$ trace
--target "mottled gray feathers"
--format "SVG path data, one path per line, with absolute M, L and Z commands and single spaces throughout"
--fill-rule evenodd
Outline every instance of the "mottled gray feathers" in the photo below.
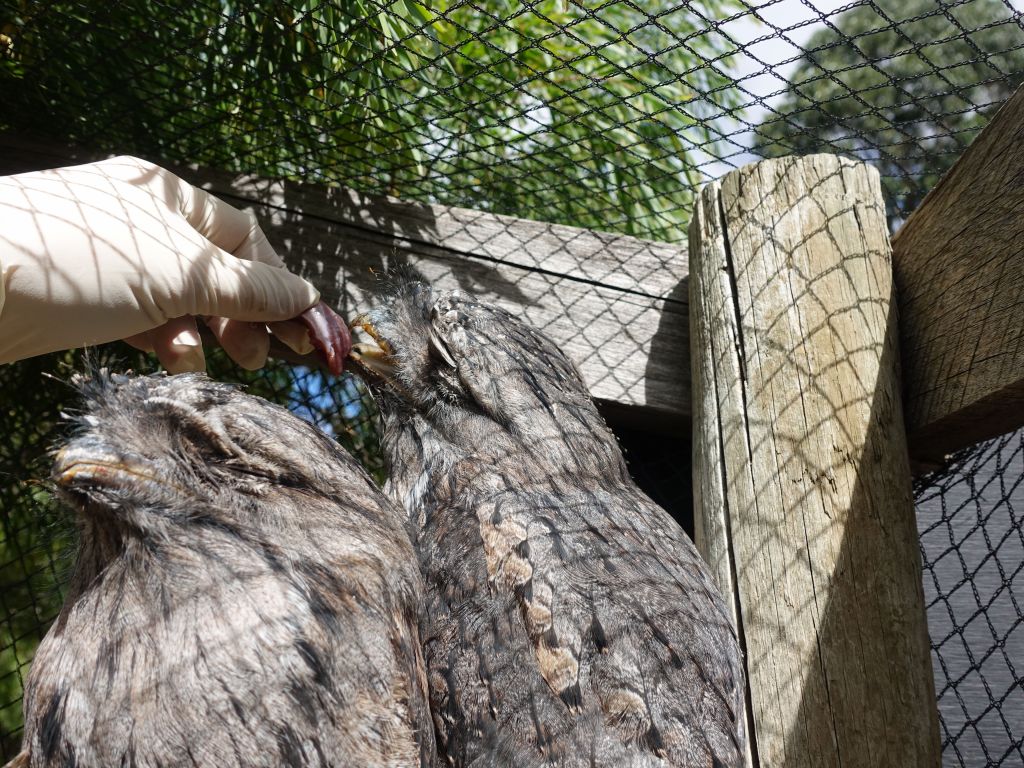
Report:
M 275 406 L 199 376 L 141 377 L 98 375 L 81 384 L 87 405 L 78 418 L 78 433 L 56 457 L 54 480 L 78 514 L 82 546 L 64 610 L 36 654 L 26 690 L 26 751 L 18 768 L 117 766 L 507 766 L 740 768 L 744 756 L 743 671 L 735 634 L 705 565 L 680 527 L 632 483 L 618 447 L 571 361 L 545 335 L 503 310 L 454 294 L 437 295 L 420 283 L 399 282 L 386 302 L 359 321 L 378 346 L 356 345 L 356 364 L 378 395 L 385 423 L 384 447 L 390 466 L 389 501 L 331 438 Z
M 574 365 L 546 336 L 505 311 L 456 294 L 435 295 L 424 285 L 406 284 L 364 318 L 363 326 L 387 354 L 388 365 L 360 366 L 379 397 L 386 425 L 384 445 L 391 469 L 388 490 L 409 512 L 427 587 L 428 606 L 423 630 L 433 712 L 442 756 L 455 766 L 740 766 L 743 759 L 743 677 L 737 641 L 722 602 L 698 553 L 675 521 L 633 485 L 615 439 L 599 415 Z
M 433 764 L 435 751 L 418 626 L 424 591 L 401 513 L 332 439 L 280 408 L 198 375 L 127 377 L 100 375 L 81 383 L 86 402 L 76 435 L 56 457 L 54 480 L 77 513 L 82 545 L 64 609 L 36 653 L 25 697 L 27 766 L 46 766 L 424 766 Z

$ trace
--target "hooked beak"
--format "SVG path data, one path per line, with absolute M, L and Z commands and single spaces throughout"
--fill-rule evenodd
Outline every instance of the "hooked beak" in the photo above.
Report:
M 113 489 L 151 485 L 167 486 L 165 481 L 157 477 L 144 464 L 135 462 L 116 451 L 111 450 L 101 443 L 84 438 L 78 438 L 57 452 L 51 476 L 58 486 L 64 491 L 72 493 L 104 488 Z
M 362 342 L 353 345 L 348 357 L 356 364 L 358 370 L 371 377 L 394 385 L 393 377 L 397 370 L 397 366 L 394 360 L 394 351 L 391 345 L 382 337 L 366 315 L 360 315 L 349 324 L 351 330 L 360 329 L 372 338 L 372 343 Z

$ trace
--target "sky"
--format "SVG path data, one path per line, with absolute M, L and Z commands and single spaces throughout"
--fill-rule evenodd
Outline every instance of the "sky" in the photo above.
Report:
M 853 0 L 746 0 L 747 5 L 752 7 L 766 23 L 759 23 L 753 14 L 748 14 L 732 22 L 722 25 L 722 29 L 752 55 L 737 55 L 730 72 L 753 97 L 764 99 L 770 105 L 779 100 L 797 66 L 797 62 L 784 63 L 798 56 L 810 37 L 825 27 L 820 17 L 859 4 Z M 730 157 L 726 163 L 713 162 L 702 167 L 702 172 L 714 179 L 735 167 L 759 159 L 752 154 L 744 153 Z M 760 123 L 767 113 L 766 108 L 758 103 L 746 108 L 744 119 L 754 125 Z M 1024 9 L 1024 0 L 1011 0 L 1007 3 L 1017 11 Z M 738 143 L 745 143 L 753 137 L 737 136 Z M 762 72 L 766 65 L 772 68 L 772 72 Z M 780 28 L 784 32 L 776 32 L 773 26 Z M 756 43 L 761 38 L 768 38 Z
M 748 0 L 747 4 L 754 8 L 765 23 L 760 23 L 752 13 L 722 25 L 721 29 L 752 55 L 739 54 L 731 59 L 730 76 L 742 81 L 742 87 L 754 97 L 763 98 L 786 90 L 788 77 L 797 66 L 797 62 L 783 64 L 798 56 L 810 37 L 824 26 L 819 15 L 834 12 L 851 4 L 850 0 Z M 717 178 L 736 167 L 759 159 L 751 153 L 740 153 L 720 163 L 710 156 L 700 157 L 701 153 L 695 152 L 691 155 L 708 178 Z M 753 104 L 745 110 L 744 119 L 755 126 L 761 122 L 767 110 L 759 104 Z M 736 136 L 737 143 L 748 144 L 752 136 Z M 773 73 L 761 73 L 766 64 L 773 68 Z M 786 31 L 778 33 L 769 24 Z M 756 43 L 761 38 L 768 38 Z
M 813 34 L 824 27 L 818 15 L 832 13 L 851 4 L 850 0 L 785 0 L 761 2 L 755 1 L 747 3 L 754 7 L 766 23 L 760 24 L 754 15 L 746 15 L 721 27 L 753 56 L 741 56 L 736 63 L 737 77 L 749 76 L 743 86 L 760 97 L 786 89 L 786 78 L 767 74 L 749 77 L 764 68 L 754 57 L 775 68 L 778 75 L 787 75 L 796 65 L 783 63 L 799 55 L 802 48 Z M 779 35 L 768 25 L 774 25 L 786 31 Z M 756 43 L 752 41 L 769 36 L 767 40 Z
M 785 89 L 788 75 L 795 69 L 796 63 L 782 64 L 798 55 L 813 34 L 824 28 L 819 15 L 830 14 L 857 3 L 851 0 L 747 0 L 747 4 L 756 10 L 767 24 L 760 24 L 753 15 L 746 15 L 722 27 L 737 41 L 746 46 L 748 51 L 768 65 L 775 67 L 777 76 L 765 74 L 751 77 L 743 83 L 748 90 L 762 97 Z M 737 64 L 738 77 L 750 76 L 764 67 L 753 58 L 745 56 Z M 1024 9 L 1024 0 L 1011 0 L 1007 3 L 1017 11 Z M 751 114 L 757 118 L 763 114 L 763 108 L 754 107 Z M 779 35 L 769 25 L 774 25 L 786 31 Z M 753 41 L 766 36 L 771 38 L 750 46 Z

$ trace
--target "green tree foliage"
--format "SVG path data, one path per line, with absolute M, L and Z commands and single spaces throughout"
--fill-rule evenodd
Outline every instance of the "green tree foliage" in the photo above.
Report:
M 784 99 L 759 131 L 767 140 L 760 150 L 772 155 L 814 151 L 846 151 L 877 165 L 882 175 L 892 221 L 904 218 L 960 155 L 975 133 L 1024 78 L 1024 31 L 1001 0 L 972 0 L 947 7 L 932 0 L 877 0 L 841 14 L 810 39 Z
M 697 8 L 663 0 L 599 5 L 570 2 L 415 3 L 410 0 L 350 0 L 325 4 L 316 0 L 202 0 L 190 4 L 132 0 L 118 3 L 22 2 L 5 5 L 0 25 L 9 41 L 0 80 L 6 102 L 0 126 L 82 142 L 86 145 L 166 159 L 304 180 L 339 182 L 356 188 L 677 240 L 688 218 L 691 176 L 687 141 L 709 142 L 697 118 L 732 106 L 724 62 L 707 65 L 731 49 L 723 36 L 693 34 L 741 7 L 737 0 L 708 0 Z M 702 100 L 697 94 L 718 91 L 716 106 Z
M 697 96 L 730 85 L 720 61 L 717 69 L 706 62 L 731 50 L 721 37 L 703 34 L 682 45 L 688 33 L 707 27 L 706 18 L 723 18 L 738 9 L 735 2 L 706 2 L 697 9 L 662 0 L 637 4 L 609 4 L 594 14 L 565 2 L 538 3 L 533 13 L 522 13 L 519 3 L 496 3 L 508 21 L 480 12 L 472 4 L 461 7 L 437 27 L 442 47 L 453 52 L 440 76 L 444 102 L 432 104 L 442 149 L 431 170 L 443 185 L 436 195 L 458 203 L 600 229 L 616 228 L 635 235 L 677 240 L 685 230 L 695 178 L 688 153 L 692 144 L 708 144 L 712 139 L 697 119 L 735 104 L 733 92 L 724 90 L 716 107 Z
M 61 587 L 67 574 L 70 530 L 54 512 L 47 487 L 38 479 L 48 477 L 46 452 L 52 443 L 61 410 L 69 408 L 75 399 L 69 386 L 49 376 L 66 374 L 71 353 L 34 358 L 17 365 L 0 366 L 0 406 L 5 435 L 0 442 L 0 760 L 15 757 L 20 739 L 22 681 L 42 631 L 57 614 L 62 598 Z

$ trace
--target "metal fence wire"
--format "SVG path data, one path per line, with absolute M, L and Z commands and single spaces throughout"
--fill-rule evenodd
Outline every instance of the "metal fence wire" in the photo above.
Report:
M 949 766 L 1020 765 L 1024 762 L 1024 430 L 975 446 L 955 458 L 944 470 L 916 481 L 915 493 L 924 575 L 924 585 L 945 761 Z
M 894 228 L 915 207 L 1024 77 L 1024 24 L 1019 3 L 1006 0 L 710 0 L 696 3 L 667 0 L 532 1 L 398 0 L 124 0 L 120 3 L 0 0 L 0 131 L 170 162 L 318 183 L 674 242 L 684 240 L 696 187 L 758 157 L 825 150 L 869 161 L 880 170 Z M 980 447 L 917 489 L 937 685 L 947 765 L 1020 765 L 1024 722 L 1024 632 L 1021 628 L 1021 440 L 1019 436 Z M 65 381 L 78 358 L 68 352 L 0 368 L 5 438 L 0 447 L 0 757 L 13 757 L 19 744 L 22 682 L 36 644 L 58 609 L 74 538 L 46 489 L 46 450 L 60 435 L 58 413 L 74 403 Z M 381 477 L 372 404 L 353 381 L 326 382 L 318 372 L 275 365 L 251 375 L 214 356 L 213 375 L 242 383 L 329 429 Z M 631 426 L 621 436 L 636 473 L 688 525 L 689 466 L 656 449 Z M 122 364 L 150 371 L 155 363 L 119 348 Z

